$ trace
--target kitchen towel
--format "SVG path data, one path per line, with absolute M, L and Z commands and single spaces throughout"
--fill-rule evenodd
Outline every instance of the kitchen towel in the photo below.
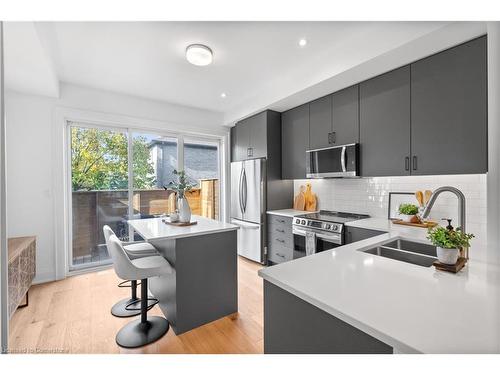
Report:
M 306 251 L 306 255 L 310 255 L 316 253 L 316 234 L 313 232 L 306 231 L 305 236 Z

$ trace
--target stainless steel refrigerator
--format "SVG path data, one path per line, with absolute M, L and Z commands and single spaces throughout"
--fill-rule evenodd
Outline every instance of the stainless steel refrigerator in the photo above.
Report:
M 254 261 L 264 263 L 265 214 L 266 206 L 266 159 L 253 159 L 231 163 L 231 222 L 239 226 L 238 235 L 238 254 Z

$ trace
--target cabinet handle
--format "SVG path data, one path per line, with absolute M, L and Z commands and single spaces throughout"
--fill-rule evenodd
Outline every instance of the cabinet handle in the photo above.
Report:
M 276 231 L 281 233 L 285 233 L 286 232 L 282 229 L 276 229 Z
M 276 241 L 283 243 L 284 243 L 286 242 L 282 239 L 276 239 Z
M 281 223 L 285 223 L 285 220 L 279 219 L 276 220 Z
M 417 156 L 413 156 L 413 170 L 417 170 Z
M 409 171 L 410 167 L 410 159 L 407 155 L 407 157 L 405 157 L 405 170 L 408 171 Z

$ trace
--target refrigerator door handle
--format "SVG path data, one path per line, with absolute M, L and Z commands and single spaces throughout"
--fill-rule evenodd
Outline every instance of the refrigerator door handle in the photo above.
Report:
M 243 184 L 242 188 L 244 200 L 243 198 L 243 213 L 247 212 L 246 211 L 248 194 L 247 189 L 247 183 L 246 172 L 247 171 L 243 170 Z
M 260 227 L 260 225 L 255 224 L 251 224 L 243 222 L 239 220 L 232 219 L 231 222 L 231 223 L 239 226 L 243 228 L 250 229 L 259 229 Z
M 242 186 L 244 170 L 242 167 L 240 174 L 238 191 L 239 195 L 239 202 L 240 210 L 242 214 L 244 213 L 243 202 L 242 192 L 243 192 Z

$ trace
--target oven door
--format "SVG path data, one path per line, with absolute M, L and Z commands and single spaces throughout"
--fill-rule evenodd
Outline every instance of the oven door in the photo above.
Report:
M 294 226 L 293 230 L 294 244 L 293 259 L 295 259 L 306 256 L 306 232 L 314 232 L 316 235 L 316 252 L 319 252 L 331 249 L 343 245 L 342 234 L 338 233 L 333 233 L 314 230 L 309 229 L 295 228 Z

